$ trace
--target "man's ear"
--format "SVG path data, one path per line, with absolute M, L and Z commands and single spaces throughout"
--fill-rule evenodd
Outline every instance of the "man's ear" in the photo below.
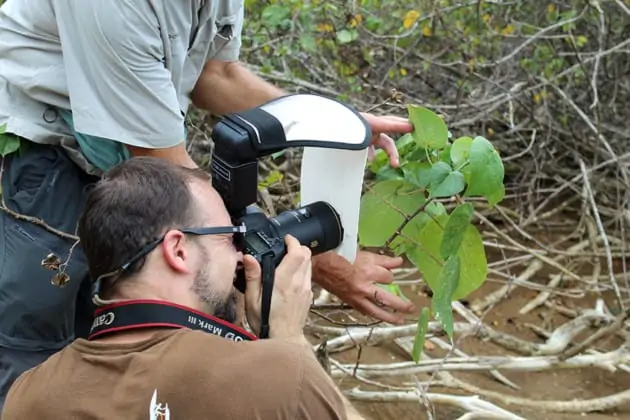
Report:
M 165 263 L 173 270 L 183 274 L 189 274 L 192 272 L 191 267 L 191 262 L 190 243 L 186 240 L 186 236 L 182 232 L 175 230 L 170 230 L 165 236 L 161 244 L 162 253 Z

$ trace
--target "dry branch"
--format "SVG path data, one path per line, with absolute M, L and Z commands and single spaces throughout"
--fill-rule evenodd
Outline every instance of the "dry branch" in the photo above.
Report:
M 417 363 L 413 362 L 406 362 L 382 364 L 362 364 L 354 372 L 359 376 L 366 378 L 379 378 L 395 376 L 405 376 L 423 373 L 431 373 L 437 370 L 444 371 L 488 371 L 492 370 L 537 372 L 549 370 L 574 369 L 593 367 L 612 372 L 616 371 L 618 365 L 630 362 L 630 351 L 623 347 L 607 353 L 575 356 L 563 361 L 559 356 L 539 356 L 523 357 L 493 356 L 450 358 L 445 361 L 440 359 L 422 360 Z M 352 371 L 355 365 L 341 365 L 339 369 L 331 369 L 331 375 L 337 379 L 347 375 L 345 371 Z
M 579 414 L 605 411 L 630 403 L 630 390 L 623 391 L 613 395 L 599 398 L 568 401 L 540 401 L 503 395 L 498 393 L 470 386 L 465 386 L 467 391 L 498 402 L 503 405 L 517 406 L 552 412 L 575 413 Z M 505 419 L 520 419 L 521 417 L 515 415 L 492 404 L 481 400 L 476 397 L 464 397 L 449 395 L 428 393 L 424 395 L 433 402 L 451 405 L 475 411 L 479 409 L 492 412 L 497 409 L 501 410 L 501 414 L 506 416 Z M 357 400 L 390 402 L 403 401 L 412 402 L 420 400 L 418 391 L 374 392 L 362 391 L 356 388 L 346 393 L 349 398 Z M 471 399 L 485 404 L 481 406 L 465 404 L 471 402 Z
M 345 393 L 350 399 L 366 401 L 395 402 L 404 401 L 419 402 L 423 398 L 427 398 L 432 404 L 442 404 L 457 407 L 471 412 L 471 414 L 484 416 L 480 418 L 495 418 L 509 420 L 526 420 L 491 403 L 482 400 L 476 396 L 461 396 L 433 393 L 428 393 L 422 394 L 418 391 L 396 392 L 375 392 L 363 391 L 357 388 L 355 388 Z M 460 417 L 463 418 L 476 418 L 474 417 Z

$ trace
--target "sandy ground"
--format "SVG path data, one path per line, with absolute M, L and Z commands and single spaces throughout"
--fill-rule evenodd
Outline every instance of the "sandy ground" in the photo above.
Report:
M 613 373 L 594 368 L 585 368 L 536 372 L 521 372 L 509 371 L 501 373 L 521 389 L 516 391 L 500 383 L 486 372 L 463 373 L 454 372 L 456 377 L 478 387 L 508 395 L 536 400 L 570 401 L 597 398 L 630 389 L 630 374 L 619 370 Z M 527 323 L 544 326 L 548 332 L 568 321 L 568 317 L 562 315 L 551 309 L 543 307 L 522 316 L 517 311 L 535 296 L 535 292 L 518 288 L 508 298 L 496 305 L 484 318 L 486 324 L 493 328 L 533 342 L 543 343 L 544 339 L 533 332 Z M 359 410 L 373 420 L 398 419 L 429 419 L 422 403 L 377 403 L 355 402 Z M 589 419 L 597 420 L 620 419 L 630 419 L 630 405 L 608 413 L 568 414 L 542 411 L 538 409 L 504 405 L 497 401 L 492 402 L 527 419 L 536 420 L 552 420 Z M 361 353 L 361 363 L 386 363 L 394 361 L 407 361 L 411 359 L 394 343 L 386 343 L 376 347 L 364 348 Z M 459 348 L 471 356 L 510 355 L 509 351 L 490 343 L 468 337 L 463 339 Z M 457 419 L 466 412 L 456 408 L 443 406 L 434 406 L 434 419 L 444 420 Z M 406 295 L 416 303 L 419 308 L 429 305 L 429 299 L 419 290 L 403 289 Z M 333 354 L 334 359 L 347 363 L 356 363 L 358 351 L 354 349 L 341 354 Z M 579 301 L 563 302 L 567 307 L 593 307 L 593 298 L 584 298 Z M 472 295 L 470 301 L 495 289 L 498 285 L 488 282 Z M 612 340 L 601 342 L 599 350 L 611 349 L 620 342 Z M 339 381 L 340 386 L 347 389 L 358 384 L 350 378 Z M 452 389 L 431 388 L 431 392 L 445 392 L 454 393 Z M 429 355 L 439 357 L 439 350 L 426 350 Z

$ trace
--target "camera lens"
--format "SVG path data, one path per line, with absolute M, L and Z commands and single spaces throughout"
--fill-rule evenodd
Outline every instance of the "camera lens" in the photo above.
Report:
M 270 221 L 276 229 L 279 237 L 284 238 L 285 235 L 289 234 L 295 237 L 301 244 L 310 248 L 313 255 L 332 250 L 338 247 L 342 243 L 344 233 L 339 214 L 328 203 L 320 201 L 312 203 L 297 209 L 286 211 L 275 217 L 270 219 Z

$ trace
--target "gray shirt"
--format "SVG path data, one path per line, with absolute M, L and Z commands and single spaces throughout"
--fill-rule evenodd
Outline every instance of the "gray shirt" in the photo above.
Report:
M 7 123 L 7 131 L 38 143 L 62 145 L 69 151 L 73 159 L 88 172 L 98 174 L 125 158 L 124 144 L 147 148 L 163 148 L 175 146 L 185 140 L 184 117 L 190 104 L 190 94 L 207 60 L 235 61 L 239 55 L 244 12 L 244 0 L 7 0 L 0 9 L 0 125 Z

